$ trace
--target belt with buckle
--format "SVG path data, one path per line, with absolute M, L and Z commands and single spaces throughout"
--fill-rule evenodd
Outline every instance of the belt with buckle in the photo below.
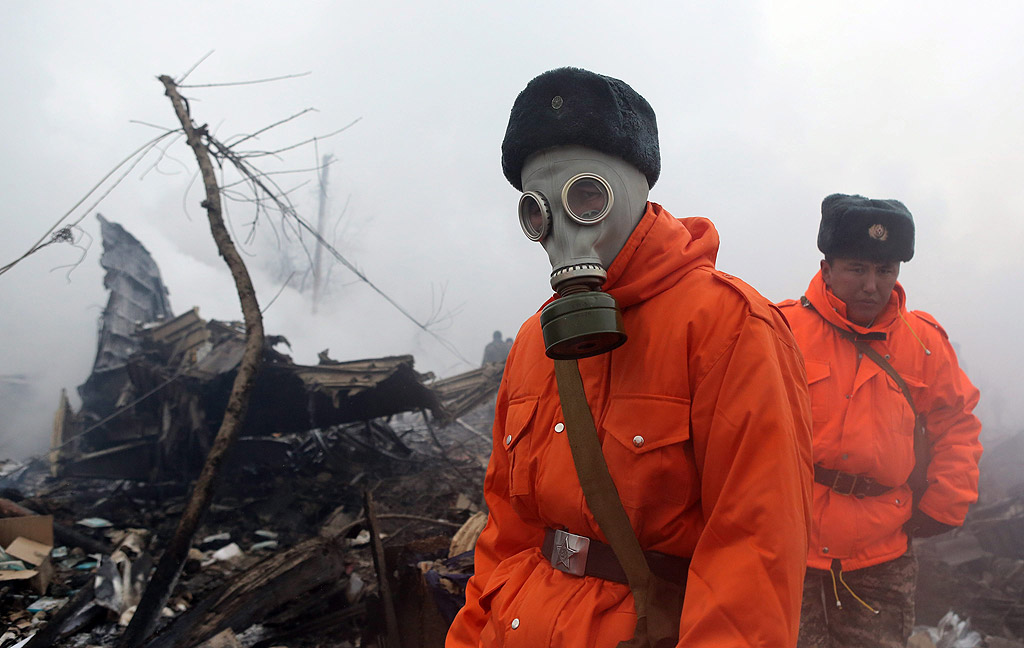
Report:
M 818 464 L 814 464 L 814 479 L 817 483 L 830 487 L 835 493 L 862 498 L 867 496 L 876 497 L 892 491 L 894 487 L 884 485 L 869 477 L 862 475 L 857 475 L 823 467 Z
M 625 572 L 615 555 L 611 546 L 594 539 L 560 530 L 546 529 L 542 552 L 553 568 L 577 576 L 591 576 L 616 582 L 628 584 Z M 651 551 L 643 551 L 651 572 L 686 589 L 685 587 L 690 559 Z

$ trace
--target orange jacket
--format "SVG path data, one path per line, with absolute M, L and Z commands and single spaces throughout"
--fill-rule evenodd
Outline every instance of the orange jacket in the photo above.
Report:
M 619 304 L 629 341 L 612 352 L 578 362 L 611 475 L 643 549 L 691 558 L 678 644 L 689 648 L 735 646 L 793 646 L 796 640 L 809 525 L 811 482 L 809 402 L 800 354 L 781 313 L 746 284 L 714 269 L 719 237 L 710 221 L 700 218 L 677 220 L 653 203 L 609 269 L 606 288 Z M 583 499 L 565 434 L 559 432 L 562 419 L 551 360 L 546 357 L 537 314 L 522 326 L 508 358 L 497 401 L 493 450 L 484 485 L 490 518 L 476 546 L 475 574 L 467 586 L 467 603 L 454 622 L 447 639 L 447 648 L 510 646 L 580 648 L 611 647 L 632 636 L 636 619 L 629 586 L 592 577 L 578 577 L 554 570 L 540 551 L 545 528 L 562 528 L 606 542 Z
M 827 570 L 834 558 L 848 571 L 895 559 L 907 550 L 907 538 L 901 528 L 911 515 L 911 493 L 906 481 L 914 465 L 913 439 L 914 415 L 896 383 L 869 358 L 859 358 L 853 343 L 840 337 L 833 324 L 861 334 L 873 333 L 880 338 L 869 344 L 889 361 L 910 388 L 917 411 L 925 416 L 932 457 L 928 470 L 929 485 L 920 503 L 920 510 L 943 524 L 962 525 L 969 505 L 977 499 L 978 463 L 982 449 L 978 439 L 982 424 L 972 413 L 980 395 L 960 368 L 945 331 L 927 312 L 905 310 L 905 290 L 897 283 L 888 304 L 872 327 L 862 327 L 847 321 L 845 304 L 827 289 L 819 271 L 805 294 L 813 309 L 792 300 L 780 303 L 804 355 L 811 396 L 814 428 L 814 460 L 825 467 L 868 476 L 897 488 L 883 495 L 861 499 L 832 492 L 831 488 L 815 483 L 813 523 L 808 566 Z

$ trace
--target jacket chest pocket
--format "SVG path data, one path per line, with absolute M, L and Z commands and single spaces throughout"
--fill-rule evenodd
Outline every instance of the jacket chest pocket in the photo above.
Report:
M 912 435 L 915 428 L 916 421 L 914 412 L 898 384 L 888 375 L 883 372 L 882 377 L 885 382 L 886 389 L 885 394 L 889 403 L 888 412 L 889 420 L 882 423 L 889 423 L 893 430 L 903 435 Z M 914 377 L 901 375 L 905 383 L 910 387 L 912 396 L 915 388 L 925 387 L 923 383 Z
M 619 396 L 612 398 L 601 426 L 605 436 L 603 446 L 608 465 L 624 506 L 636 509 L 646 509 L 662 506 L 667 502 L 688 504 L 695 500 L 698 484 L 692 445 L 690 441 L 690 401 L 662 396 Z
M 805 360 L 805 366 L 809 391 L 811 399 L 812 420 L 815 425 L 821 425 L 828 421 L 829 416 L 832 406 L 831 402 L 833 385 L 830 385 L 831 368 L 827 361 Z
M 501 441 L 504 449 L 508 454 L 509 468 L 509 493 L 513 496 L 525 495 L 531 492 L 536 463 L 531 456 L 530 430 L 537 407 L 537 398 L 510 402 L 505 421 L 505 436 Z

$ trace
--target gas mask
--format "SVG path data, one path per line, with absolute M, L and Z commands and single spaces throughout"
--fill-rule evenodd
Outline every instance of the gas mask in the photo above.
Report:
M 559 296 L 541 312 L 541 322 L 547 356 L 556 359 L 577 359 L 608 352 L 627 341 L 615 299 L 600 290 L 607 277 L 606 272 L 645 212 L 649 188 L 646 176 L 633 166 L 618 158 L 586 147 L 571 145 L 542 150 L 527 158 L 522 170 L 523 193 L 519 202 L 520 223 L 527 237 L 542 244 L 548 254 L 552 268 L 550 284 Z

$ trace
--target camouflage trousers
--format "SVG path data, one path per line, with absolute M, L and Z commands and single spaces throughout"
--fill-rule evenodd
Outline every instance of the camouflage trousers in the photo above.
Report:
M 849 572 L 839 572 L 839 561 L 834 561 L 832 570 L 808 569 L 805 577 L 798 642 L 798 648 L 904 648 L 914 625 L 914 598 L 918 569 L 916 557 L 909 551 L 904 555 L 885 563 Z

